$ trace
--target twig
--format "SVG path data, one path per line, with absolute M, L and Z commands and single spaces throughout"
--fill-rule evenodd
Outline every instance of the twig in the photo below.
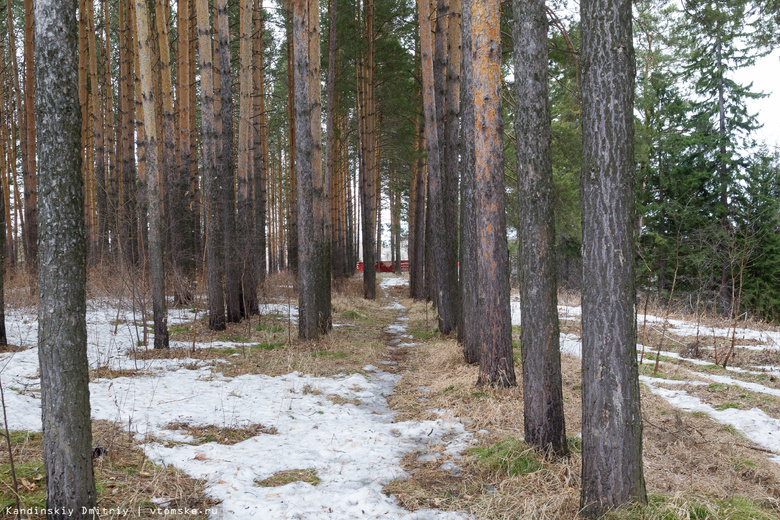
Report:
M 17 519 L 21 520 L 21 507 L 18 489 L 18 484 L 16 479 L 15 468 L 13 457 L 7 418 L 5 401 L 4 399 L 4 395 L 1 378 L 0 380 L 0 401 L 2 405 L 5 433 L 10 464 L 11 475 L 13 483 L 13 488 L 17 509 Z

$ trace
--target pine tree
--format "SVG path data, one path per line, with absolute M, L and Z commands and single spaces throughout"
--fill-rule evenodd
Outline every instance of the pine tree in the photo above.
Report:
M 478 305 L 476 310 L 479 320 L 477 332 L 481 354 L 478 384 L 502 387 L 516 386 L 511 335 L 511 315 L 509 295 L 509 265 L 506 224 L 503 149 L 503 122 L 501 114 L 500 74 L 501 58 L 499 12 L 499 0 L 471 4 L 471 42 L 474 59 L 472 78 L 466 82 L 474 91 L 469 96 L 474 106 L 467 106 L 464 110 L 474 110 L 474 153 L 477 244 L 476 264 Z
M 74 517 L 62 513 L 47 515 L 51 519 L 94 518 L 83 510 L 96 507 L 96 493 L 92 463 L 92 443 L 87 350 L 86 309 L 86 239 L 84 217 L 83 181 L 81 175 L 81 114 L 79 106 L 78 31 L 73 2 L 68 0 L 36 0 L 35 5 L 35 78 L 39 88 L 36 103 L 36 135 L 38 144 L 40 197 L 38 349 L 40 366 L 44 439 L 43 448 L 47 491 L 46 508 L 74 509 Z
M 520 215 L 519 235 L 520 239 L 521 348 L 523 364 L 523 388 L 525 440 L 562 456 L 567 451 L 564 420 L 555 263 L 555 241 L 553 207 L 554 193 L 551 150 L 551 126 L 548 85 L 547 18 L 544 0 L 515 0 L 513 4 L 515 19 L 513 30 L 514 48 L 516 117 L 515 121 L 516 153 Z
M 634 244 L 635 180 L 633 146 L 634 59 L 631 2 L 624 0 L 584 0 L 581 4 L 582 42 L 581 60 L 583 156 L 581 194 L 583 208 L 582 291 L 582 450 L 583 454 L 581 508 L 585 516 L 595 518 L 629 501 L 647 501 L 642 466 L 642 423 L 636 350 Z M 612 246 L 607 248 L 603 245 L 607 239 Z

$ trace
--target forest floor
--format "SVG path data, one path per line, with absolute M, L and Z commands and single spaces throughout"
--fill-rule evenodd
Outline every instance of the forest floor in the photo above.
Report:
M 439 335 L 431 306 L 409 300 L 405 277 L 381 277 L 378 301 L 363 301 L 360 279 L 347 280 L 333 294 L 333 332 L 318 342 L 297 341 L 295 296 L 290 279 L 277 278 L 263 303 L 261 315 L 217 333 L 206 330 L 206 313 L 196 307 L 170 310 L 171 350 L 152 350 L 150 325 L 129 292 L 92 283 L 88 315 L 90 383 L 95 446 L 101 446 L 95 464 L 102 518 L 142 518 L 289 519 L 344 518 L 441 519 L 578 518 L 580 466 L 580 329 L 578 301 L 563 294 L 560 305 L 565 407 L 571 455 L 562 460 L 550 460 L 522 443 L 522 387 L 498 390 L 476 387 L 477 368 L 464 364 L 456 339 Z M 699 323 L 699 357 L 693 358 L 697 324 L 686 316 L 659 311 L 639 319 L 642 395 L 644 427 L 644 466 L 651 506 L 615 512 L 614 518 L 770 519 L 780 516 L 780 330 L 760 324 L 740 325 L 735 332 L 717 319 Z M 6 317 L 10 347 L 0 354 L 0 371 L 23 508 L 42 507 L 45 499 L 40 448 L 40 383 L 37 366 L 36 310 L 22 289 L 11 289 Z M 11 518 L 5 508 L 14 505 L 7 451 L 0 454 L 0 518 Z M 733 343 L 737 346 L 726 370 L 713 364 Z M 519 341 L 519 311 L 513 302 L 514 339 Z M 516 372 L 521 379 L 518 347 Z

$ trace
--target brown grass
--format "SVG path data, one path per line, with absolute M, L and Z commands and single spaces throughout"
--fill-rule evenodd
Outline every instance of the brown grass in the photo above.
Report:
M 212 442 L 225 445 L 233 445 L 263 434 L 268 435 L 275 435 L 279 432 L 273 427 L 267 427 L 261 424 L 253 424 L 241 427 L 237 426 L 226 427 L 222 427 L 214 425 L 194 425 L 184 422 L 174 422 L 163 427 L 168 430 L 181 430 L 185 431 L 194 438 L 193 445 L 200 445 Z
M 140 518 L 150 518 L 150 509 L 156 509 L 159 505 L 152 502 L 152 498 L 167 501 L 166 507 L 177 509 L 186 508 L 204 510 L 214 505 L 214 501 L 204 495 L 204 484 L 171 467 L 163 467 L 152 463 L 147 459 L 135 440 L 118 425 L 105 421 L 93 421 L 93 444 L 105 448 L 106 454 L 94 460 L 94 469 L 96 485 L 98 491 L 97 504 L 100 509 L 110 510 L 129 509 L 130 513 L 126 516 L 118 514 L 102 514 L 101 519 Z M 14 438 L 19 440 L 13 444 L 14 461 L 16 466 L 22 507 L 43 507 L 45 503 L 45 473 L 42 458 L 42 434 L 36 433 L 21 435 L 17 433 Z M 7 470 L 8 454 L 4 449 L 0 457 L 0 465 L 3 469 L 0 496 L 3 500 L 0 512 L 0 519 L 9 520 L 16 517 L 5 515 L 6 506 L 15 507 L 10 476 Z M 205 514 L 167 514 L 165 518 L 198 520 L 209 518 Z M 33 515 L 26 518 L 45 518 Z
M 681 412 L 642 387 L 642 406 L 644 421 L 644 464 L 648 493 L 662 496 L 682 512 L 695 501 L 713 502 L 733 496 L 746 497 L 772 510 L 780 512 L 780 467 L 767 460 L 766 452 L 705 415 Z M 467 511 L 482 519 L 541 519 L 578 518 L 581 457 L 576 451 L 563 460 L 550 460 L 537 453 L 543 469 L 524 476 L 512 476 L 489 469 L 472 451 L 454 462 L 461 468 L 458 474 L 440 468 L 449 457 L 440 455 L 435 461 L 419 462 L 419 457 L 427 453 L 417 452 L 406 455 L 404 467 L 411 477 L 395 481 L 384 489 L 396 495 L 404 506 L 412 510 L 427 507 Z M 439 416 L 430 409 L 445 409 L 448 417 L 462 421 L 473 432 L 488 431 L 475 434 L 476 447 L 489 447 L 504 438 L 522 436 L 523 426 L 521 366 L 515 366 L 519 387 L 511 389 L 476 388 L 477 368 L 463 363 L 460 348 L 452 338 L 434 338 L 410 349 L 402 380 L 389 401 L 398 414 L 397 420 L 435 419 Z M 562 366 L 567 433 L 571 436 L 580 433 L 581 404 L 580 359 L 563 355 Z M 718 400 L 733 399 L 755 404 L 760 401 L 762 408 L 774 400 L 734 387 Z M 423 305 L 415 303 L 409 311 L 410 326 L 425 330 Z M 688 368 L 661 364 L 667 376 L 690 378 Z M 696 387 L 698 392 L 707 392 L 707 387 Z M 437 452 L 435 446 L 427 455 Z M 718 518 L 729 518 L 727 512 Z

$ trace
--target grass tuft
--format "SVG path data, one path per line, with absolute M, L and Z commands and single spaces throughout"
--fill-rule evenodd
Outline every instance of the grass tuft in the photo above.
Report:
M 510 437 L 502 440 L 486 448 L 477 447 L 471 450 L 478 460 L 492 469 L 510 476 L 521 476 L 530 474 L 542 469 L 543 465 L 537 458 L 534 449 L 518 439 Z

